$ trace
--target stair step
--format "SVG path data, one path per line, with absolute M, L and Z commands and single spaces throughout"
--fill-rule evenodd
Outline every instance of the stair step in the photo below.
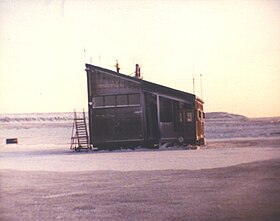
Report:
M 74 138 L 72 133 L 71 142 L 71 148 L 72 148 L 74 144 L 75 151 L 77 149 L 88 149 L 90 148 L 88 132 L 87 128 L 86 119 L 85 113 L 83 113 L 83 116 L 78 116 L 76 112 L 74 112 L 74 121 L 75 127 L 74 125 L 73 131 L 75 128 L 75 134 Z

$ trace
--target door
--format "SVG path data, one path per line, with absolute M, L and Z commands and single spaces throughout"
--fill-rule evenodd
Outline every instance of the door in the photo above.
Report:
M 150 140 L 158 140 L 159 138 L 158 118 L 157 101 L 157 96 L 149 93 L 145 93 L 145 104 L 146 122 L 146 129 L 147 139 Z

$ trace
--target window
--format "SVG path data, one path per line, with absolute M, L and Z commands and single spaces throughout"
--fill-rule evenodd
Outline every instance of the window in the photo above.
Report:
M 192 112 L 187 112 L 186 115 L 186 122 L 192 122 Z
M 97 97 L 93 97 L 93 102 L 92 100 L 93 104 L 93 107 L 100 107 L 104 106 L 104 101 L 103 96 L 99 96 Z
M 128 95 L 129 99 L 129 105 L 133 105 L 140 104 L 140 94 L 130 94 Z
M 181 111 L 179 114 L 179 123 L 183 123 L 183 113 Z
M 166 98 L 160 97 L 160 121 L 163 122 L 172 122 L 172 100 Z
M 204 117 L 205 119 L 205 113 L 203 111 L 199 110 L 197 110 L 197 119 L 201 121 L 203 120 Z
M 105 96 L 105 106 L 115 106 L 115 96 L 113 95 L 111 96 Z
M 117 95 L 117 105 L 119 106 L 124 105 L 128 105 L 127 95 Z

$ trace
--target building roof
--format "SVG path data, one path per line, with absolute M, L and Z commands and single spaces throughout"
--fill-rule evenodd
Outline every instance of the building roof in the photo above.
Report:
M 97 66 L 90 64 L 86 64 L 86 71 L 91 70 L 97 70 L 102 72 L 105 74 L 107 74 L 122 78 L 123 79 L 140 83 L 142 86 L 143 90 L 147 91 L 160 93 L 163 94 L 177 97 L 183 99 L 197 99 L 202 103 L 204 103 L 200 98 L 196 97 L 196 95 L 179 90 L 175 89 L 148 81 L 123 74 L 107 69 Z

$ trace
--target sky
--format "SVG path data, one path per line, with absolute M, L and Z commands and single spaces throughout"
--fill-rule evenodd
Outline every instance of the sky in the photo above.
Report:
M 205 112 L 219 111 L 240 114 L 250 117 L 265 117 L 280 116 L 280 1 L 274 0 L 228 0 L 222 1 L 178 0 L 52 0 L 0 0 L 0 113 L 65 112 L 87 108 L 87 92 L 85 62 L 113 70 L 117 58 L 123 74 L 133 74 L 136 63 L 140 63 L 143 79 L 195 94 L 203 99 Z

